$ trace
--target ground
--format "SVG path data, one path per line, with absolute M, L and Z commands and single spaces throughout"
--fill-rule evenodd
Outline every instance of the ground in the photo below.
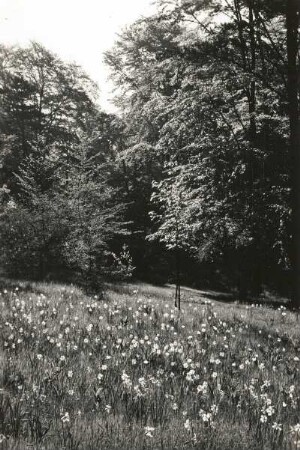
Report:
M 144 284 L 109 285 L 103 297 L 88 297 L 78 287 L 53 284 L 33 284 L 20 282 L 11 284 L 1 290 L 0 302 L 2 314 L 0 321 L 0 448 L 20 450 L 29 448 L 50 450 L 65 449 L 91 450 L 106 449 L 234 449 L 300 449 L 300 322 L 299 315 L 277 306 L 245 305 L 234 302 L 211 300 L 216 295 L 183 288 L 182 310 L 178 312 L 173 305 L 174 287 L 156 287 Z

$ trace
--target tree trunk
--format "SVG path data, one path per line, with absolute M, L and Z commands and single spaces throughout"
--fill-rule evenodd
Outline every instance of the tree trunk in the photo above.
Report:
M 251 78 L 248 99 L 249 105 L 250 127 L 250 137 L 252 145 L 254 145 L 256 140 L 256 120 L 255 116 L 256 108 L 256 82 L 255 78 L 256 64 L 256 47 L 255 30 L 254 19 L 253 0 L 249 0 L 249 20 L 250 54 L 250 72 Z M 253 177 L 253 166 L 252 168 L 252 179 Z M 251 164 L 253 165 L 253 160 Z
M 287 0 L 286 20 L 287 36 L 287 53 L 288 65 L 287 70 L 288 88 L 288 99 L 290 130 L 290 151 L 291 173 L 291 185 L 292 227 L 291 257 L 292 272 L 292 303 L 294 307 L 300 308 L 300 157 L 299 102 L 298 94 L 299 84 L 299 72 L 297 66 L 298 40 L 298 33 L 300 5 L 299 0 Z
M 255 182 L 258 176 L 254 150 L 257 144 L 256 108 L 256 56 L 257 48 L 255 24 L 255 5 L 254 0 L 249 0 L 249 30 L 250 52 L 249 60 L 250 62 L 250 72 L 251 78 L 248 97 L 250 122 L 249 128 L 250 148 L 250 167 L 251 213 L 253 217 L 255 215 L 254 200 L 255 195 L 254 190 L 256 185 Z M 258 236 L 255 236 L 250 253 L 250 268 L 249 272 L 250 286 L 250 293 L 256 296 L 260 294 L 262 289 L 262 271 L 263 267 L 261 262 L 262 256 L 260 250 L 261 247 Z
M 39 264 L 38 273 L 38 279 L 40 280 L 44 280 L 46 275 L 46 263 L 45 248 L 43 247 L 40 252 Z
M 176 249 L 175 256 L 176 262 L 175 260 L 176 266 L 176 280 L 175 299 L 175 307 L 178 307 L 179 311 L 181 308 L 181 288 L 180 269 L 180 256 L 179 251 L 180 250 Z

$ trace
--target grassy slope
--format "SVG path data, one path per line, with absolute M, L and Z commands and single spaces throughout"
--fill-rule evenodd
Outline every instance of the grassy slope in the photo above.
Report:
M 190 289 L 183 290 L 183 311 L 179 314 L 173 307 L 173 291 L 170 287 L 160 288 L 144 284 L 108 287 L 104 300 L 86 297 L 78 288 L 48 284 L 20 285 L 17 289 L 13 286 L 1 292 L 0 346 L 1 376 L 0 383 L 0 448 L 15 449 L 35 448 L 40 449 L 182 449 L 291 449 L 296 447 L 300 434 L 295 426 L 300 422 L 300 388 L 299 384 L 300 350 L 300 317 L 289 311 L 213 301 L 209 302 L 204 294 Z

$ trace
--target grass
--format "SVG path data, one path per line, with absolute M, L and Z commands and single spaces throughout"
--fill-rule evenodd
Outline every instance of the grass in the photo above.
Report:
M 160 288 L 145 284 L 109 285 L 103 299 L 86 297 L 77 287 L 51 284 L 36 284 L 20 283 L 1 290 L 0 303 L 2 314 L 0 320 L 0 448 L 11 450 L 38 449 L 52 450 L 63 449 L 93 450 L 104 449 L 194 449 L 251 450 L 300 449 L 300 393 L 299 378 L 300 356 L 300 321 L 298 315 L 285 309 L 208 300 L 205 293 L 183 288 L 183 310 L 179 313 L 173 306 L 173 289 L 169 287 Z

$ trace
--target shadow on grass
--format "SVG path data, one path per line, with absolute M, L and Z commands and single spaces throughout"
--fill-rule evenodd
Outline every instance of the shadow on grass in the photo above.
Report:
M 17 290 L 20 292 L 30 292 L 38 294 L 42 292 L 37 288 L 37 287 L 35 282 L 28 281 L 22 280 L 16 280 L 8 278 L 1 277 L 0 280 L 0 290 Z

